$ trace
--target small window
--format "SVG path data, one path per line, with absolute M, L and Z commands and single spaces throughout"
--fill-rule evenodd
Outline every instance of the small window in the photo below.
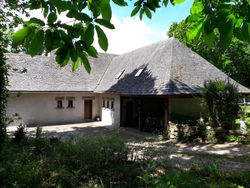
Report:
M 105 108 L 114 109 L 114 99 L 103 99 L 103 107 Z
M 68 100 L 68 108 L 73 108 L 73 100 Z
M 135 77 L 139 77 L 143 71 L 145 69 L 140 68 L 142 69 L 139 69 L 135 75 Z
M 57 100 L 57 108 L 63 108 L 63 101 L 61 100 Z
M 119 79 L 120 78 L 124 71 L 124 69 L 118 73 L 115 78 L 115 79 Z

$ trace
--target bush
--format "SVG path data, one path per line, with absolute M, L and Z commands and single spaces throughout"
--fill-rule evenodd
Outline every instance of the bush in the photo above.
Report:
M 215 127 L 222 127 L 226 129 L 230 129 L 233 128 L 234 123 L 240 108 L 238 104 L 239 98 L 239 94 L 236 86 L 228 82 L 222 81 L 208 81 L 204 83 L 204 88 L 202 92 L 202 103 L 208 119 L 210 124 L 211 125 Z
M 21 143 L 22 145 L 22 142 L 26 139 L 25 134 L 26 136 L 25 125 L 21 124 L 17 127 L 17 129 L 14 134 L 13 142 L 20 145 Z

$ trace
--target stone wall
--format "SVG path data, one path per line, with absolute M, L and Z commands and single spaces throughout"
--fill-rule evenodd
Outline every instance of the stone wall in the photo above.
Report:
M 201 130 L 201 126 L 197 125 L 198 126 L 193 126 L 186 124 L 177 124 L 170 122 L 169 123 L 168 129 L 167 131 L 168 139 L 172 141 L 177 141 L 191 139 L 189 140 L 196 138 L 200 136 L 202 131 Z

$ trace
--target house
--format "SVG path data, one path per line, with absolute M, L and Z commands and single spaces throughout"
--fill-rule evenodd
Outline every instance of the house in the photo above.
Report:
M 74 123 L 100 119 L 104 125 L 135 127 L 142 129 L 145 125 L 147 121 L 153 121 L 157 118 L 161 124 L 166 125 L 168 121 L 179 115 L 194 117 L 199 117 L 201 112 L 199 97 L 205 80 L 214 79 L 225 80 L 237 85 L 240 93 L 245 94 L 249 94 L 250 90 L 236 82 L 207 61 L 174 38 L 170 38 L 132 51 L 121 55 L 117 55 L 100 53 L 98 58 L 89 58 L 92 70 L 89 75 L 82 66 L 72 73 L 70 62 L 66 67 L 61 68 L 55 61 L 55 57 L 39 56 L 32 58 L 28 55 L 20 54 L 6 54 L 10 66 L 9 77 L 9 83 L 10 97 L 8 98 L 7 111 L 8 116 L 18 113 L 22 118 L 23 123 L 28 125 Z

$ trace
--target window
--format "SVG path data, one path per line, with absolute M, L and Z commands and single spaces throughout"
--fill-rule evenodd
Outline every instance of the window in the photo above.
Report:
M 106 98 L 108 99 L 103 99 L 103 107 L 105 108 L 114 109 L 114 99 L 110 98 Z
M 63 103 L 64 97 L 58 97 L 54 98 L 56 99 L 56 108 L 63 108 Z
M 75 98 L 76 97 L 66 97 L 66 98 L 68 102 L 67 108 L 74 108 L 74 103 L 73 102 Z
M 115 78 L 115 79 L 119 79 L 120 78 L 124 71 L 124 69 L 118 73 Z
M 71 100 L 68 100 L 68 108 L 73 108 L 73 100 L 69 99 Z
M 57 100 L 57 108 L 63 108 L 63 101 L 61 100 Z
M 143 71 L 144 69 L 145 68 L 140 68 L 137 72 L 134 77 L 139 77 Z

